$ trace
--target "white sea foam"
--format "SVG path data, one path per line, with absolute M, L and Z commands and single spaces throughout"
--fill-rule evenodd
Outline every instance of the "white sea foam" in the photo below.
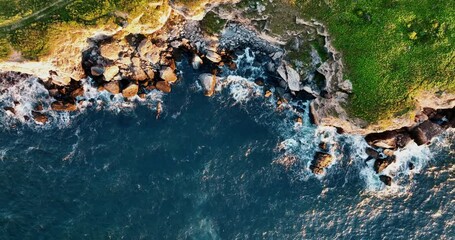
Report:
M 76 98 L 78 105 L 78 111 L 73 113 L 52 111 L 50 107 L 52 102 L 56 100 L 49 96 L 47 89 L 35 78 L 32 77 L 4 89 L 4 93 L 0 97 L 0 105 L 4 107 L 14 107 L 16 113 L 14 114 L 7 112 L 1 116 L 0 126 L 9 128 L 19 123 L 25 124 L 35 129 L 50 128 L 61 128 L 68 127 L 76 116 L 88 109 L 93 108 L 99 110 L 106 110 L 116 112 L 126 111 L 134 108 L 138 105 L 146 105 L 151 109 L 156 111 L 158 102 L 162 103 L 163 93 L 157 90 L 153 90 L 147 94 L 145 100 L 137 96 L 130 100 L 126 101 L 121 94 L 113 95 L 106 91 L 100 91 L 92 85 L 90 79 L 82 80 L 82 85 L 84 90 L 84 94 Z M 33 121 L 32 111 L 39 102 L 43 107 L 42 113 L 49 116 L 49 123 L 42 125 Z M 28 122 L 26 118 L 32 119 Z

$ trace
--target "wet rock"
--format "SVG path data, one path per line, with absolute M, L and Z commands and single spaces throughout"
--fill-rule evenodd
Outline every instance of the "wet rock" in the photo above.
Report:
M 262 78 L 256 78 L 258 79 L 254 79 L 256 80 L 254 81 L 256 85 L 260 86 L 264 86 L 264 79 Z
M 120 69 L 119 68 L 118 66 L 114 65 L 112 66 L 110 66 L 106 68 L 104 72 L 104 76 L 106 81 L 110 81 L 113 80 L 114 77 L 118 74 Z
M 80 88 L 78 88 L 72 91 L 71 93 L 71 97 L 74 98 L 78 97 L 79 96 L 83 96 L 84 94 L 84 90 L 81 86 Z
M 375 173 L 379 173 L 381 172 L 388 167 L 388 166 L 396 161 L 396 157 L 394 156 L 386 156 L 388 157 L 377 159 L 376 158 L 374 165 L 374 170 L 377 172 Z
M 38 103 L 34 108 L 35 111 L 43 111 L 43 109 L 44 109 L 42 104 L 40 103 Z
M 422 113 L 422 114 L 426 115 L 429 119 L 433 118 L 437 113 L 435 109 L 426 107 L 427 108 L 423 108 Z
M 439 125 L 428 120 L 411 130 L 411 134 L 415 142 L 419 145 L 428 144 L 431 140 L 434 137 L 438 135 L 443 132 L 444 129 Z
M 205 96 L 209 96 L 208 97 L 212 96 L 215 92 L 216 85 L 219 79 L 218 78 L 216 75 L 208 74 L 201 74 L 199 77 L 199 81 L 201 82 L 202 88 L 203 86 L 205 93 L 204 91 Z
M 385 185 L 390 186 L 391 186 L 392 182 L 392 178 L 388 176 L 384 175 L 380 175 L 379 177 L 380 181 L 382 181 Z
M 196 54 L 195 54 L 192 60 L 192 65 L 193 69 L 197 70 L 197 68 L 198 70 L 203 63 L 203 60 Z
M 77 109 L 77 105 L 74 103 L 59 101 L 55 101 L 57 102 L 53 102 L 51 105 L 52 110 L 57 111 L 76 111 Z
M 120 85 L 118 81 L 111 81 L 109 82 L 104 85 L 104 89 L 111 93 L 115 95 L 115 94 L 119 94 L 120 92 Z
M 314 159 L 311 164 L 310 166 L 310 170 L 315 174 L 323 174 L 325 168 L 327 168 L 333 161 L 333 156 L 327 153 L 320 152 L 316 152 Z
M 12 107 L 4 107 L 4 109 L 5 111 L 11 113 L 9 114 L 15 115 L 16 114 L 16 110 Z
M 328 148 L 328 144 L 326 142 L 322 141 L 318 144 L 319 149 L 323 151 L 327 151 L 329 150 Z M 299 118 L 301 121 L 302 123 L 302 120 L 303 119 Z
M 42 124 L 43 124 L 47 123 L 48 119 L 48 117 L 44 114 L 36 111 L 32 111 L 32 116 L 35 121 L 36 122 Z
M 412 139 L 407 129 L 403 127 L 403 129 L 388 131 L 377 133 L 368 134 L 365 138 L 365 139 L 369 145 L 377 148 L 390 149 L 404 148 Z
M 171 67 L 167 67 L 160 71 L 160 78 L 169 83 L 174 83 L 178 78 L 174 71 Z
M 206 56 L 206 58 L 210 60 L 211 62 L 218 63 L 222 60 L 221 56 L 217 53 L 213 51 L 209 50 L 208 49 Z
M 168 82 L 164 81 L 158 81 L 156 84 L 156 89 L 157 89 L 165 93 L 170 93 L 171 91 L 171 86 Z
M 105 71 L 105 68 L 102 66 L 95 66 L 91 67 L 91 75 L 97 77 L 103 75 Z
M 290 65 L 285 62 L 284 62 L 278 67 L 277 71 L 280 76 L 286 81 L 288 86 L 291 91 L 299 91 L 303 89 L 303 87 L 300 81 L 300 76 L 298 72 L 291 67 L 290 66 Z
M 366 150 L 365 151 L 368 156 L 375 159 L 379 159 L 380 157 L 380 153 L 374 149 L 372 148 L 366 148 Z
M 122 95 L 126 98 L 131 98 L 137 95 L 139 88 L 137 84 L 131 83 L 133 84 L 131 84 L 127 87 L 124 90 L 123 88 Z
M 409 170 L 413 170 L 415 167 L 413 163 L 412 162 L 408 162 L 408 166 Z

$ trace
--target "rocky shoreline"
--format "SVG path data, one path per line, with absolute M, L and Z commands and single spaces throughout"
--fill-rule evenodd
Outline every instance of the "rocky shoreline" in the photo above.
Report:
M 315 34 L 324 38 L 328 59 L 323 62 L 316 55 L 314 64 L 303 73 L 289 62 L 287 53 L 281 46 L 269 41 L 255 30 L 239 21 L 230 21 L 219 36 L 209 36 L 200 29 L 199 22 L 174 13 L 163 27 L 148 35 L 138 34 L 129 34 L 123 37 L 116 35 L 99 35 L 88 39 L 88 45 L 82 53 L 81 64 L 73 69 L 81 69 L 85 78 L 90 79 L 90 85 L 100 91 L 108 91 L 112 96 L 119 95 L 126 99 L 145 98 L 148 93 L 155 90 L 165 93 L 171 93 L 173 85 L 180 81 L 179 70 L 175 62 L 185 60 L 190 61 L 191 66 L 200 72 L 199 81 L 207 96 L 213 96 L 222 71 L 238 69 L 235 61 L 238 56 L 236 52 L 243 51 L 247 48 L 261 58 L 256 64 L 265 68 L 268 74 L 266 79 L 258 78 L 255 83 L 264 87 L 263 97 L 268 98 L 274 96 L 277 100 L 277 110 L 284 104 L 291 101 L 311 101 L 311 116 L 315 124 L 320 125 L 337 127 L 340 133 L 361 133 L 370 147 L 365 150 L 369 157 L 365 161 L 374 161 L 374 169 L 384 183 L 389 186 L 393 178 L 380 173 L 396 160 L 394 152 L 405 147 L 412 141 L 420 145 L 429 143 L 431 139 L 440 134 L 446 129 L 455 127 L 455 108 L 439 109 L 425 108 L 415 118 L 413 126 L 382 132 L 373 132 L 357 127 L 365 124 L 360 121 L 350 119 L 342 106 L 352 92 L 352 84 L 343 78 L 343 67 L 341 54 L 332 46 L 330 36 L 325 26 L 315 21 L 308 22 L 297 18 L 297 23 L 310 29 Z M 50 98 L 55 100 L 48 106 L 44 106 L 38 102 L 30 114 L 35 122 L 45 125 L 49 120 L 46 110 L 69 112 L 77 111 L 84 101 L 79 98 L 87 91 L 80 79 L 73 78 L 62 82 L 58 72 L 50 70 L 48 78 L 40 76 L 39 82 L 47 89 Z M 309 168 L 315 174 L 323 174 L 332 163 L 335 157 L 328 153 L 327 145 L 322 141 Z M 0 79 L 2 91 L 31 75 L 3 70 L 0 74 Z M 3 110 L 11 115 L 16 115 L 17 102 L 13 102 L 8 106 L 3 106 Z M 157 106 L 157 118 L 161 112 L 161 108 Z M 323 78 L 323 83 L 315 83 Z M 24 116 L 25 120 L 30 120 L 28 116 Z

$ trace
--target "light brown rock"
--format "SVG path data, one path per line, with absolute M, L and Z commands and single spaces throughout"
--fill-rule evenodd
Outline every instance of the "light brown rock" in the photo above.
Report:
M 120 89 L 119 82 L 117 81 L 112 81 L 108 83 L 107 82 L 104 86 L 104 89 L 113 94 L 118 94 L 120 93 Z
M 56 101 L 57 102 L 53 102 L 51 105 L 52 110 L 57 111 L 76 111 L 77 109 L 77 105 L 74 103 L 67 103 L 60 101 Z
M 127 87 L 128 88 L 123 89 L 122 93 L 125 98 L 131 98 L 137 95 L 139 89 L 138 85 L 137 85 L 133 83 L 131 84 Z
M 113 78 L 119 73 L 119 67 L 115 65 L 111 66 L 110 66 L 105 69 L 104 76 L 106 81 L 110 81 L 114 79 Z
M 110 43 L 108 44 L 103 44 L 100 48 L 101 55 L 106 58 L 111 60 L 115 60 L 119 58 L 119 54 L 122 50 L 122 48 L 119 44 L 115 43 Z
M 171 91 L 171 87 L 169 83 L 165 81 L 160 81 L 156 83 L 156 88 L 161 91 L 165 93 L 170 93 Z
M 164 80 L 169 83 L 174 83 L 178 78 L 173 69 L 169 67 L 166 67 L 166 68 L 160 71 L 160 78 Z

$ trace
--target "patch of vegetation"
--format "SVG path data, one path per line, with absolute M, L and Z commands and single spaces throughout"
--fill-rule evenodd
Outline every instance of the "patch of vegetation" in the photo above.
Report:
M 22 53 L 23 57 L 33 60 L 37 60 L 41 56 L 47 53 L 49 49 L 48 43 L 47 26 L 44 24 L 37 23 L 31 25 L 24 28 L 18 29 L 9 34 L 9 42 L 14 49 L 20 49 Z
M 420 1 L 390 0 L 361 0 L 357 1 L 341 0 L 336 1 L 308 0 L 297 0 L 296 3 L 302 13 L 307 19 L 312 18 L 320 19 L 327 25 L 337 48 L 342 51 L 347 68 L 346 77 L 353 82 L 354 90 L 348 109 L 352 115 L 373 122 L 399 115 L 413 109 L 414 97 L 419 90 L 435 90 L 455 92 L 455 64 L 453 43 L 455 42 L 454 32 L 455 16 L 453 10 L 455 6 L 455 1 L 438 1 L 424 0 Z
M 7 58 L 11 53 L 11 47 L 7 39 L 3 38 L 0 38 L 0 60 Z
M 209 34 L 214 35 L 212 34 L 217 34 L 223 29 L 226 24 L 227 21 L 224 19 L 219 18 L 218 15 L 213 12 L 208 12 L 210 13 L 207 13 L 203 20 L 201 22 L 201 26 L 202 30 Z

